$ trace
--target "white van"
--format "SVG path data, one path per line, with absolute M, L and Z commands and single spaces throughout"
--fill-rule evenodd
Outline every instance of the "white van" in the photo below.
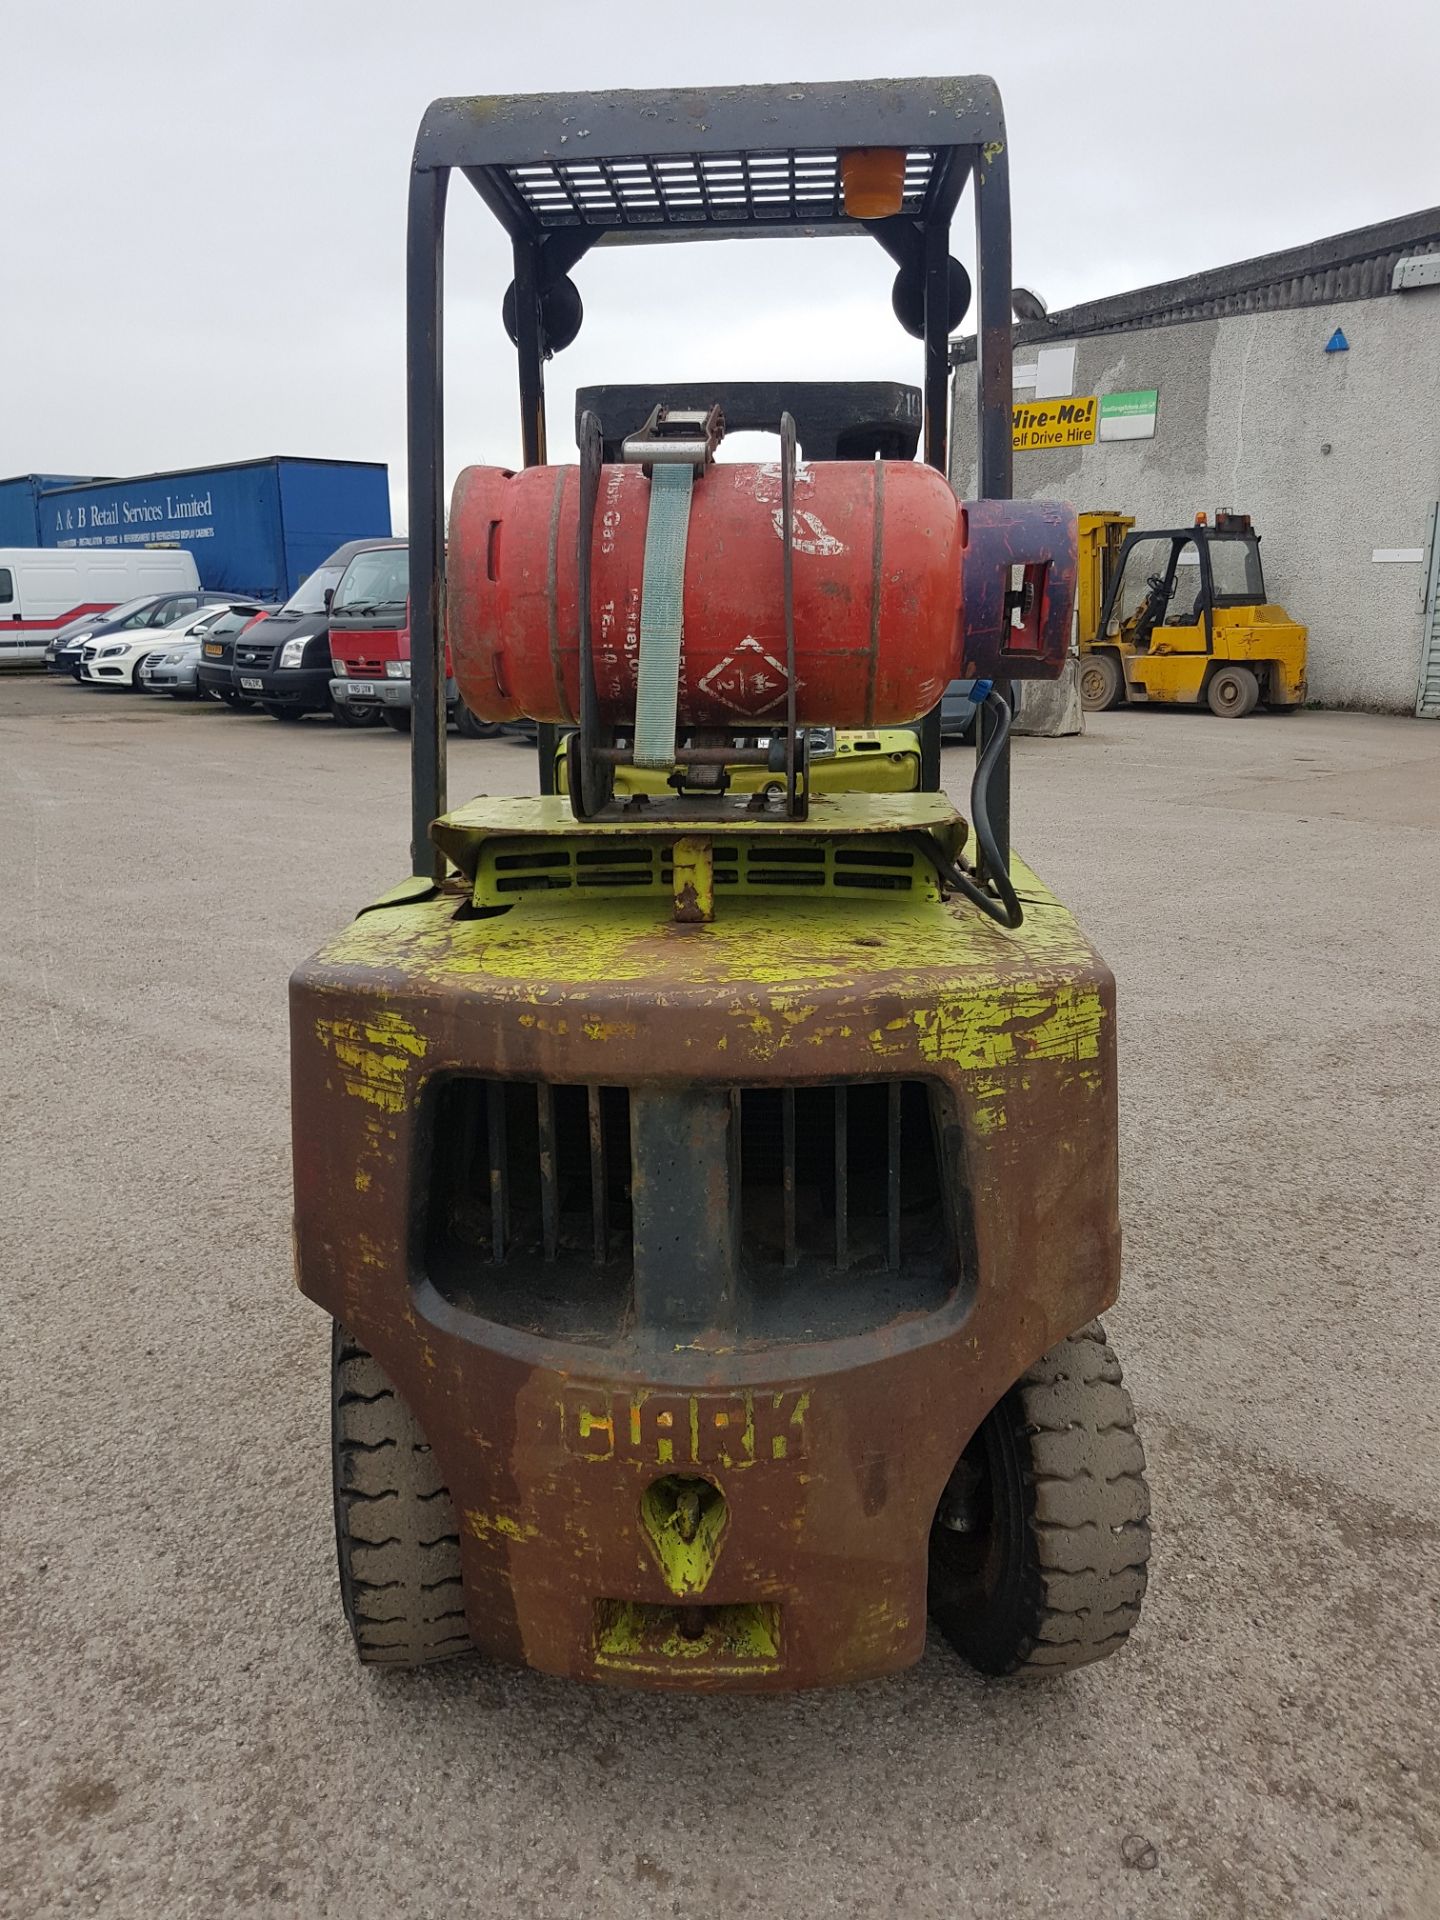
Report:
M 119 603 L 145 595 L 198 589 L 199 581 L 192 554 L 181 548 L 131 549 L 110 548 L 49 550 L 29 548 L 0 548 L 0 665 L 41 661 L 51 633 L 85 613 L 105 611 Z

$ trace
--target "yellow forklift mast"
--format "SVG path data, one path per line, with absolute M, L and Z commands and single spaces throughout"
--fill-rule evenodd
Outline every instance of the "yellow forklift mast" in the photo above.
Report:
M 1288 711 L 1304 703 L 1306 692 L 1307 630 L 1266 596 L 1258 539 L 1248 515 L 1217 512 L 1213 525 L 1202 512 L 1190 528 L 1136 531 L 1134 518 L 1109 511 L 1080 515 L 1077 607 L 1083 704 L 1088 711 L 1103 711 L 1121 704 L 1205 705 L 1223 717 L 1244 717 L 1262 703 L 1272 711 Z

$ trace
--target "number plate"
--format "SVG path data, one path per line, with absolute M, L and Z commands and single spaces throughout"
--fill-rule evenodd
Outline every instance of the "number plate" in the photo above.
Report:
M 206 658 L 220 658 L 223 654 L 223 646 L 219 643 L 206 643 L 203 650 Z
M 357 698 L 373 698 L 375 694 L 374 683 L 366 682 L 346 681 L 345 686 L 346 697 Z
M 259 678 L 241 677 L 239 683 L 241 689 L 259 691 L 263 690 L 262 682 Z

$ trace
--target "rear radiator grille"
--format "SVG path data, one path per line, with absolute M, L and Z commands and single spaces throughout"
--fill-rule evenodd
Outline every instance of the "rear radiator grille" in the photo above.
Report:
M 780 1335 L 819 1291 L 814 1338 L 897 1312 L 939 1305 L 957 1283 L 953 1198 L 960 1153 L 943 1091 L 923 1083 L 894 1081 L 793 1088 L 739 1088 L 729 1092 L 728 1169 L 716 1169 L 720 1190 L 731 1184 L 739 1274 L 717 1318 L 733 1314 L 751 1333 Z M 459 1077 L 443 1083 L 434 1103 L 427 1260 L 437 1287 L 457 1302 L 513 1324 L 570 1334 L 613 1330 L 633 1313 L 634 1213 L 630 1089 Z

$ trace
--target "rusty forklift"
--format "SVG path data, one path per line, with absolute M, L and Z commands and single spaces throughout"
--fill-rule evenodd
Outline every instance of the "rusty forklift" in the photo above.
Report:
M 928 1620 L 984 1673 L 1052 1674 L 1114 1653 L 1139 1617 L 1149 1550 L 1148 1499 L 1131 1403 L 1097 1315 L 1116 1299 L 1120 1267 L 1114 981 L 1070 915 L 1008 848 L 1009 683 L 1058 673 L 1071 637 L 1076 521 L 1065 507 L 1011 501 L 1009 162 L 998 90 L 983 78 L 438 101 L 423 117 L 411 172 L 407 280 L 412 647 L 412 874 L 297 970 L 291 985 L 296 1262 L 300 1287 L 332 1316 L 333 1483 L 341 1597 L 361 1660 L 409 1666 L 470 1650 L 558 1675 L 663 1689 L 774 1691 L 883 1676 L 921 1656 Z M 685 391 L 580 413 L 578 462 L 547 464 L 543 369 L 582 323 L 573 270 L 591 247 L 773 235 L 868 235 L 894 259 L 896 318 L 922 345 L 920 461 L 854 442 L 812 458 L 802 388 L 763 401 L 776 457 L 750 466 L 716 459 L 726 425 L 760 395 Z M 462 177 L 502 223 L 514 250 L 505 314 L 518 362 L 523 468 L 464 470 L 443 528 L 442 235 L 450 180 Z M 467 704 L 487 719 L 539 723 L 538 795 L 447 806 L 442 648 L 447 635 Z M 946 480 L 946 344 L 971 298 L 948 231 L 968 187 L 977 229 L 979 499 L 958 503 Z M 917 784 L 906 792 L 836 791 L 810 779 L 817 729 L 917 726 Z M 939 792 L 939 694 L 962 674 L 983 696 L 968 819 Z

